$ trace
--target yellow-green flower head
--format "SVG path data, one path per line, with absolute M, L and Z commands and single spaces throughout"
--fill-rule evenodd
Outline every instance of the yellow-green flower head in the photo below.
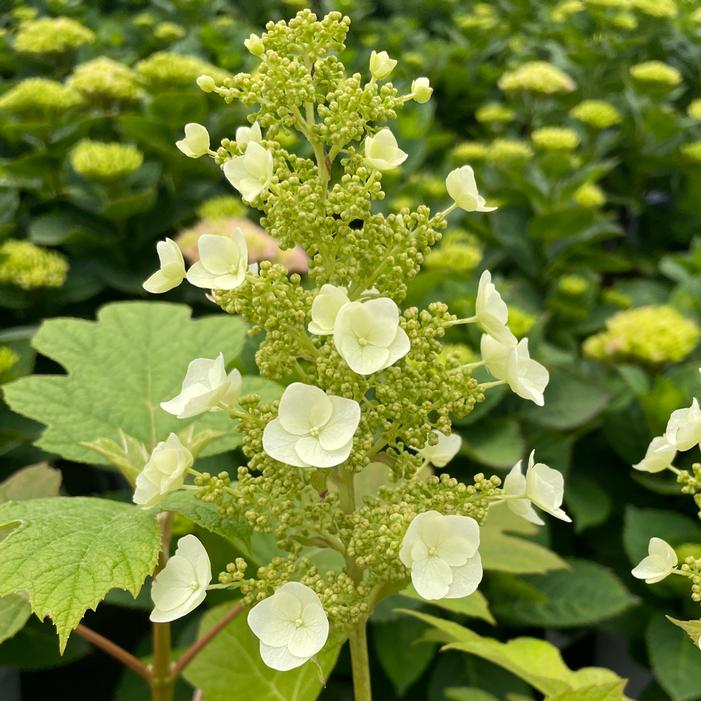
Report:
M 701 122 L 701 99 L 694 99 L 689 105 L 687 109 L 687 113 L 691 118 Z
M 0 377 L 13 368 L 19 360 L 19 356 L 12 348 L 2 345 L 4 346 L 0 346 Z
M 686 159 L 691 160 L 697 162 L 701 162 L 701 139 L 693 142 L 687 143 L 680 147 L 680 152 Z
M 44 18 L 32 20 L 22 23 L 15 38 L 14 47 L 16 51 L 23 53 L 43 54 L 60 53 L 75 50 L 84 45 L 92 43 L 95 39 L 95 33 L 76 20 L 66 17 L 56 17 L 54 18 Z
M 590 288 L 590 282 L 585 277 L 575 274 L 569 274 L 567 275 L 563 275 L 558 281 L 558 290 L 563 294 L 574 297 L 584 295 Z
M 68 264 L 63 256 L 56 252 L 45 249 L 26 241 L 8 239 L 0 245 L 0 284 L 7 284 L 16 286 L 24 290 L 31 290 L 39 288 L 56 288 L 62 286 L 65 281 L 68 270 Z
M 508 326 L 512 333 L 518 338 L 522 338 L 526 336 L 534 324 L 536 320 L 534 316 L 526 311 L 509 303 Z
M 154 17 L 151 13 L 147 12 L 141 12 L 132 18 L 132 23 L 136 26 L 142 28 L 146 28 L 153 27 L 156 21 Z
M 77 66 L 68 80 L 67 85 L 74 88 L 87 97 L 93 99 L 111 99 L 123 101 L 137 100 L 144 94 L 137 82 L 136 76 L 130 67 L 107 57 L 98 57 Z
M 627 9 L 631 7 L 633 0 L 585 0 L 587 7 L 591 8 L 608 9 Z
M 457 26 L 462 29 L 475 29 L 488 30 L 494 28 L 498 23 L 498 18 L 496 13 L 491 5 L 486 3 L 478 3 L 474 8 L 473 12 L 469 14 L 463 14 L 455 16 L 454 20 Z
M 38 10 L 35 8 L 24 6 L 19 6 L 21 7 L 14 8 L 11 13 L 12 17 L 19 23 L 22 23 L 36 18 L 38 14 Z
M 638 22 L 635 16 L 629 12 L 620 12 L 610 18 L 610 23 L 617 28 L 627 30 L 633 30 L 638 26 Z
M 588 338 L 584 343 L 583 348 L 585 354 L 596 359 L 603 360 L 638 362 L 657 365 L 669 362 L 680 362 L 694 350 L 698 343 L 700 332 L 696 323 L 684 317 L 672 307 L 651 305 L 619 312 L 607 320 L 605 330 Z
M 603 291 L 601 297 L 603 303 L 619 307 L 623 309 L 627 309 L 631 307 L 633 303 L 632 298 L 625 293 L 615 288 L 608 288 Z
M 439 358 L 439 362 L 448 363 L 456 361 L 460 364 L 468 364 L 474 362 L 477 358 L 477 354 L 472 348 L 465 344 L 457 343 L 447 343 L 443 345 Z
M 190 55 L 179 54 L 172 52 L 160 51 L 139 62 L 136 66 L 136 71 L 141 78 L 149 87 L 157 89 L 194 86 L 198 77 L 203 74 L 209 75 L 218 83 L 222 82 L 229 74 L 198 57 Z
M 622 120 L 622 116 L 612 104 L 603 100 L 592 100 L 584 100 L 574 107 L 570 112 L 571 116 L 581 122 L 597 129 L 605 129 L 620 123 Z
M 495 139 L 489 146 L 487 152 L 487 160 L 496 165 L 510 165 L 508 164 L 523 162 L 532 157 L 533 153 L 532 149 L 527 143 L 513 139 Z
M 503 90 L 508 92 L 519 91 L 529 91 L 544 94 L 552 94 L 572 92 L 576 89 L 576 84 L 566 73 L 554 65 L 544 61 L 530 61 L 502 75 L 498 82 L 498 86 Z
M 0 97 L 0 110 L 19 114 L 30 113 L 54 113 L 66 111 L 83 104 L 83 97 L 73 88 L 56 81 L 42 78 L 30 78 L 20 82 Z
M 120 179 L 125 177 L 140 167 L 143 162 L 143 153 L 135 147 L 115 142 L 111 143 L 105 143 L 86 139 L 79 142 L 70 152 L 70 163 L 75 172 L 88 180 L 101 181 L 110 181 Z
M 450 154 L 451 160 L 457 163 L 463 163 L 468 162 L 481 161 L 485 159 L 487 155 L 488 148 L 484 143 L 473 141 L 465 141 L 458 144 L 451 150 Z
M 428 199 L 439 199 L 445 197 L 445 183 L 444 178 L 437 177 L 429 174 L 424 174 L 412 179 L 415 183 L 422 196 Z
M 572 129 L 561 127 L 543 127 L 536 130 L 531 133 L 531 138 L 536 147 L 546 150 L 563 150 L 570 151 L 576 149 L 580 142 L 579 135 Z
M 202 219 L 208 219 L 212 220 L 221 219 L 236 218 L 245 216 L 247 209 L 238 197 L 227 195 L 210 198 L 203 202 L 197 210 L 197 215 Z
M 580 0 L 563 0 L 554 7 L 551 14 L 553 21 L 558 22 L 563 22 L 569 19 L 573 15 L 579 13 L 585 9 L 584 3 Z
M 632 4 L 633 8 L 645 14 L 659 18 L 668 18 L 676 16 L 678 9 L 675 0 L 633 0 Z
M 515 117 L 515 112 L 507 106 L 499 103 L 488 103 L 477 110 L 475 115 L 477 120 L 482 123 L 494 123 L 511 122 Z
M 690 16 L 691 21 L 698 24 L 701 24 L 701 7 L 700 7 L 694 11 Z
M 582 207 L 589 208 L 597 208 L 603 206 L 606 201 L 606 196 L 602 189 L 593 183 L 583 183 L 573 194 L 573 199 L 575 203 Z
M 173 42 L 186 36 L 187 32 L 185 28 L 176 23 L 168 21 L 158 23 L 153 31 L 153 37 L 160 41 Z
M 482 248 L 474 237 L 464 231 L 448 231 L 444 235 L 440 245 L 429 252 L 424 262 L 426 269 L 441 269 L 464 273 L 474 270 L 482 260 Z
M 641 83 L 650 83 L 674 87 L 678 85 L 682 82 L 682 76 L 679 70 L 661 61 L 649 61 L 644 63 L 636 64 L 630 68 L 630 73 L 633 79 Z

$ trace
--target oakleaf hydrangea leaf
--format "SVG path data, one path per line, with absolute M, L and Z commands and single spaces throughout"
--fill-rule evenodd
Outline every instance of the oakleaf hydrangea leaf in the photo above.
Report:
M 136 506 L 102 499 L 81 497 L 70 498 L 56 497 L 7 503 L 0 506 L 0 524 L 11 524 L 10 528 L 3 529 L 5 536 L 0 542 L 0 596 L 26 591 L 31 608 L 39 618 L 50 617 L 56 626 L 62 652 L 71 631 L 81 620 L 86 610 L 95 608 L 112 588 L 127 589 L 134 597 L 138 594 L 146 577 L 155 567 L 160 547 L 161 533 L 155 518 Z
M 208 317 L 192 320 L 189 307 L 159 302 L 128 302 L 105 305 L 98 313 L 96 322 L 67 318 L 51 319 L 43 323 L 32 342 L 38 351 L 64 366 L 67 375 L 33 375 L 5 386 L 6 400 L 16 412 L 45 424 L 47 428 L 36 443 L 39 447 L 73 461 L 108 465 L 107 457 L 84 445 L 102 438 L 121 443 L 122 433 L 144 444 L 148 451 L 172 432 L 181 432 L 194 423 L 195 433 L 205 429 L 225 432 L 224 436 L 207 445 L 202 455 L 215 454 L 232 449 L 240 443 L 240 437 L 226 412 L 207 413 L 188 420 L 180 420 L 162 410 L 158 404 L 177 395 L 189 362 L 198 357 L 214 357 L 222 351 L 227 363 L 237 357 L 242 349 L 246 331 L 245 323 L 233 316 Z

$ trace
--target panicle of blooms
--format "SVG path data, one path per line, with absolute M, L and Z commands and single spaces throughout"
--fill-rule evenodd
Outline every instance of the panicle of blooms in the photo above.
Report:
M 102 56 L 80 64 L 76 67 L 66 83 L 70 87 L 75 89 L 87 98 L 94 101 L 105 100 L 134 101 L 140 99 L 144 94 L 138 83 L 134 71 L 128 66 L 105 56 Z
M 136 72 L 151 90 L 161 90 L 176 87 L 184 88 L 193 86 L 200 75 L 206 74 L 218 83 L 229 77 L 228 73 L 195 56 L 165 51 L 159 51 L 138 62 L 135 67 Z
M 571 151 L 577 148 L 580 142 L 579 135 L 572 129 L 561 127 L 543 127 L 536 130 L 531 133 L 531 138 L 536 147 L 546 150 L 561 151 Z
M 14 49 L 21 53 L 43 54 L 62 53 L 75 50 L 84 45 L 94 42 L 95 38 L 94 32 L 79 22 L 69 17 L 46 17 L 27 21 L 22 23 L 14 41 Z
M 567 93 L 576 90 L 576 84 L 566 73 L 554 65 L 544 61 L 530 61 L 504 73 L 498 82 L 499 87 L 506 92 L 525 91 L 547 94 Z
M 18 83 L 0 97 L 0 111 L 21 114 L 38 112 L 42 115 L 51 115 L 69 111 L 83 104 L 83 99 L 80 93 L 72 87 L 53 80 L 42 78 L 28 78 Z
M 630 67 L 630 75 L 637 82 L 645 84 L 657 84 L 661 86 L 674 87 L 678 85 L 682 82 L 682 75 L 678 69 L 663 62 L 659 61 L 647 61 Z
M 437 269 L 441 268 L 460 273 L 468 273 L 475 269 L 481 261 L 483 256 L 483 251 L 478 239 L 472 235 L 460 230 L 446 231 L 442 238 L 440 246 L 433 248 L 425 259 L 424 264 L 427 269 Z
M 69 155 L 70 164 L 74 171 L 86 179 L 101 182 L 109 182 L 122 179 L 137 170 L 143 163 L 143 154 L 137 147 L 117 142 L 105 143 L 87 139 L 83 139 L 74 146 Z
M 478 121 L 484 124 L 495 124 L 512 122 L 515 118 L 516 114 L 512 108 L 500 103 L 488 103 L 478 108 L 474 115 Z
M 0 345 L 0 382 L 7 378 L 2 377 L 11 370 L 20 360 L 20 356 L 11 348 L 5 345 Z
M 164 496 L 181 488 L 184 482 L 186 469 L 192 467 L 194 460 L 192 454 L 182 443 L 176 434 L 170 433 L 169 437 L 164 441 L 159 442 L 153 450 L 148 460 L 136 478 L 136 486 L 133 496 L 133 502 L 146 508 L 155 507 Z
M 43 288 L 57 288 L 62 286 L 66 279 L 69 267 L 67 261 L 60 253 L 40 247 L 28 241 L 9 239 L 0 244 L 0 284 L 7 284 L 16 286 L 24 290 L 31 290 Z
M 527 161 L 533 156 L 533 152 L 530 146 L 522 141 L 512 139 L 500 138 L 491 142 L 487 149 L 486 157 L 488 162 L 498 166 L 510 166 Z
M 571 116 L 581 122 L 597 129 L 605 129 L 619 124 L 622 120 L 622 116 L 618 110 L 612 105 L 605 101 L 592 99 L 583 101 L 574 107 L 570 112 Z
M 604 192 L 600 187 L 593 183 L 584 183 L 573 193 L 572 198 L 577 205 L 587 208 L 595 208 L 602 207 L 606 202 L 606 196 Z

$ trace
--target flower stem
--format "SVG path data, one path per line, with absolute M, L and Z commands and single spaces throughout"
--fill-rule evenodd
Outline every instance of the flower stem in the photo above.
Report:
M 366 621 L 362 620 L 351 629 L 349 636 L 349 644 L 350 650 L 352 671 L 354 694 L 355 701 L 372 701 L 372 697 L 367 639 Z

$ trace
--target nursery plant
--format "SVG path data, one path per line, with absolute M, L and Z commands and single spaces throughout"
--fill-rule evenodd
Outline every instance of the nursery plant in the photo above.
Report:
M 103 307 L 96 322 L 59 318 L 43 323 L 34 347 L 66 368 L 67 375 L 36 375 L 9 383 L 4 394 L 12 409 L 47 425 L 37 445 L 72 460 L 113 466 L 132 487 L 132 504 L 110 498 L 57 496 L 56 476 L 45 466 L 17 474 L 2 486 L 0 556 L 3 638 L 17 632 L 32 613 L 53 620 L 62 652 L 76 633 L 123 662 L 147 682 L 153 699 L 171 700 L 181 674 L 209 700 L 247 698 L 314 699 L 321 693 L 347 640 L 355 699 L 372 699 L 367 620 L 380 610 L 427 624 L 423 638 L 501 666 L 551 700 L 623 699 L 625 680 L 604 668 L 569 669 L 554 646 L 536 637 L 500 642 L 459 625 L 456 615 L 492 618 L 479 588 L 484 568 L 531 573 L 559 569 L 566 579 L 568 565 L 542 545 L 504 533 L 531 534 L 546 513 L 565 523 L 563 475 L 530 452 L 527 462 L 517 461 L 504 479 L 479 473 L 461 482 L 444 470 L 460 447 L 452 426 L 503 387 L 540 408 L 550 375 L 508 327 L 508 311 L 487 270 L 479 277 L 474 308 L 458 316 L 443 302 L 403 307 L 410 285 L 458 209 L 479 220 L 496 210 L 478 190 L 476 172 L 466 163 L 444 175 L 450 205 L 433 213 L 426 205 L 382 211 L 383 177 L 408 159 L 389 126 L 400 111 L 431 100 L 430 81 L 418 76 L 404 94 L 388 81 L 397 63 L 384 51 L 373 51 L 366 71 L 348 74 L 340 57 L 351 20 L 335 11 L 320 19 L 305 9 L 289 21 L 269 22 L 265 33 L 248 37 L 245 47 L 258 61 L 254 71 L 223 78 L 205 73 L 196 80 L 200 90 L 249 108 L 248 122 L 216 145 L 203 125 L 188 122 L 177 146 L 185 158 L 210 157 L 246 204 L 262 212 L 261 224 L 284 251 L 300 244 L 310 259 L 307 279 L 274 262 L 251 264 L 242 231 L 200 235 L 197 261 L 187 268 L 180 246 L 168 237 L 157 245 L 159 268 L 143 284 L 148 293 L 163 294 L 188 281 L 228 315 L 190 319 L 187 307 L 158 302 L 117 303 Z M 150 580 L 152 653 L 143 660 L 81 624 L 84 613 L 121 588 L 136 596 Z M 184 651 L 172 649 L 170 625 L 210 600 L 220 603 L 207 611 L 195 640 Z M 470 325 L 480 330 L 479 356 L 444 343 L 446 332 Z M 199 461 L 239 446 L 244 459 L 228 470 L 209 472 Z M 258 377 L 245 377 L 234 363 L 244 347 L 244 333 L 253 336 Z M 218 535 L 226 544 L 222 566 L 214 567 L 206 533 Z M 287 130 L 299 133 L 303 146 L 288 149 L 278 137 Z M 455 689 L 456 698 L 470 698 L 471 689 Z

